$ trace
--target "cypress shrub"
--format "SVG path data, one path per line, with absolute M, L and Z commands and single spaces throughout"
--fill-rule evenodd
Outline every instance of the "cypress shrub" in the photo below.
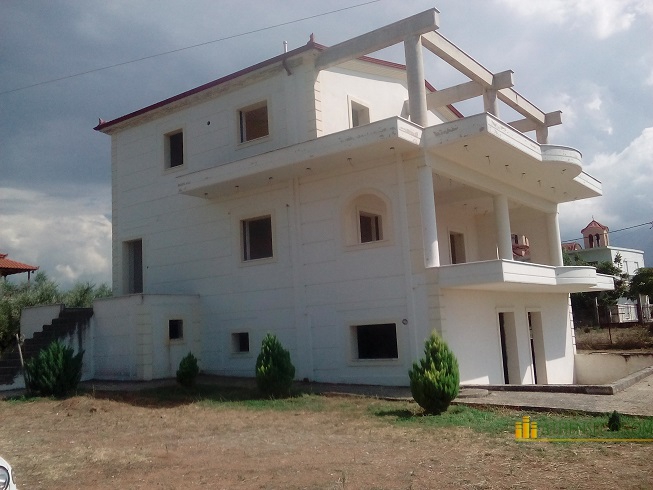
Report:
M 176 373 L 176 378 L 178 383 L 185 387 L 190 387 L 194 385 L 199 372 L 198 362 L 196 357 L 190 352 L 180 361 L 179 367 Z
M 622 422 L 620 413 L 616 411 L 614 411 L 609 415 L 608 422 L 608 427 L 609 431 L 619 431 L 621 428 Z
M 291 361 L 289 352 L 284 348 L 275 335 L 268 333 L 262 341 L 261 350 L 257 358 L 256 365 L 256 380 L 258 388 L 266 397 L 283 397 L 290 395 L 290 390 L 295 374 L 295 368 Z
M 446 411 L 451 402 L 455 399 L 459 391 L 459 366 L 456 358 L 442 338 L 434 331 L 425 343 L 424 357 L 417 362 L 413 362 L 413 367 L 409 371 L 410 385 L 413 398 L 427 413 L 438 414 Z
M 25 364 L 25 379 L 26 387 L 29 393 L 42 396 L 64 397 L 76 390 L 78 384 L 81 379 L 83 351 L 74 356 L 74 350 L 57 340 L 53 342 L 47 347 L 39 352 L 38 356 L 28 360 Z

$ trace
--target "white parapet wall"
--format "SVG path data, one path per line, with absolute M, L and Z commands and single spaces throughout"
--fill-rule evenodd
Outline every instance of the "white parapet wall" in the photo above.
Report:
M 48 325 L 52 323 L 52 320 L 58 318 L 64 306 L 63 304 L 55 304 L 51 305 L 39 306 L 24 308 L 21 313 L 20 322 L 20 333 L 27 339 L 32 338 L 35 332 L 42 331 L 44 325 Z
M 575 356 L 575 370 L 576 384 L 584 385 L 599 384 L 608 384 L 618 380 L 645 368 L 653 365 L 653 353 L 623 353 L 601 352 L 593 352 L 589 353 L 577 353 Z

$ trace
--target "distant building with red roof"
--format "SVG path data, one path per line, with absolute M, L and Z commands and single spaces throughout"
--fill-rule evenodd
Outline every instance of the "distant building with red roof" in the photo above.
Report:
M 10 275 L 28 272 L 28 280 L 29 280 L 31 273 L 39 269 L 39 267 L 12 260 L 6 258 L 8 254 L 4 254 L 0 253 L 0 275 L 5 278 Z

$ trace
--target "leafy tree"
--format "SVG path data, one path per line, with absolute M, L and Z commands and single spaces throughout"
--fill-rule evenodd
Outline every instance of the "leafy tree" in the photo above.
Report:
M 111 296 L 111 290 L 105 283 L 98 287 L 89 283 L 79 283 L 75 285 L 68 292 L 61 292 L 57 283 L 47 277 L 46 272 L 40 271 L 35 274 L 32 280 L 28 282 L 16 283 L 5 281 L 0 281 L 0 351 L 4 350 L 7 346 L 13 343 L 15 334 L 19 332 L 21 311 L 25 308 L 35 306 L 62 303 L 70 307 L 90 307 L 94 299 Z
M 601 307 L 612 306 L 617 304 L 619 298 L 626 296 L 629 290 L 628 281 L 628 274 L 623 272 L 621 266 L 621 257 L 618 253 L 613 262 L 606 261 L 595 264 L 591 264 L 583 260 L 576 254 L 570 261 L 569 265 L 588 266 L 592 266 L 596 267 L 597 273 L 609 275 L 613 277 L 614 283 L 614 291 L 606 291 L 575 293 L 571 294 L 571 300 L 573 308 L 592 308 L 597 304 Z
M 628 293 L 628 297 L 633 300 L 637 300 L 640 295 L 647 295 L 653 298 L 653 268 L 648 267 L 644 268 L 641 268 L 637 270 L 635 275 L 630 279 L 630 287 Z
M 425 343 L 424 352 L 424 357 L 414 363 L 409 373 L 411 392 L 416 402 L 428 413 L 437 414 L 444 412 L 459 393 L 459 367 L 456 357 L 442 338 L 434 331 Z

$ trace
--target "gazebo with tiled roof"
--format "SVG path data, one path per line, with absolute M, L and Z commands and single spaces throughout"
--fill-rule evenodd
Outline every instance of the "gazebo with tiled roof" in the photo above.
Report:
M 6 258 L 8 254 L 0 253 L 0 275 L 3 279 L 10 275 L 28 272 L 28 282 L 30 277 L 31 273 L 39 269 L 39 266 L 34 266 L 9 259 Z

